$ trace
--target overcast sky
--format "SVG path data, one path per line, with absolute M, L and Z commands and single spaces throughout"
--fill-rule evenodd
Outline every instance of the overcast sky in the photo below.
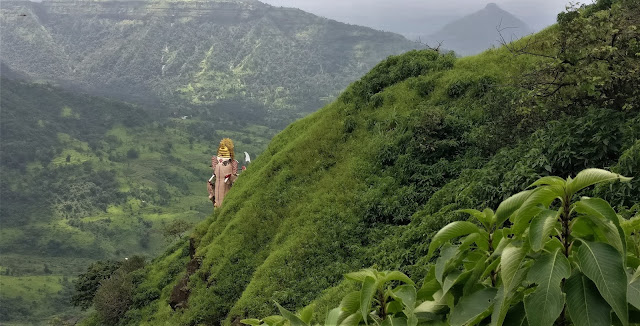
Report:
M 408 36 L 429 34 L 455 19 L 479 10 L 485 7 L 487 3 L 492 2 L 521 19 L 536 31 L 554 23 L 558 12 L 563 11 L 570 0 L 490 0 L 486 1 L 470 0 L 260 0 L 272 5 L 298 8 L 325 17 L 348 23 L 362 25 L 403 34 Z M 592 2 L 589 0 L 581 0 L 585 2 Z

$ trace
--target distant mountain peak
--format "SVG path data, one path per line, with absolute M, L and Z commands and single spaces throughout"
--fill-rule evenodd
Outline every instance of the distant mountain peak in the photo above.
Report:
M 492 2 L 493 3 L 488 3 L 485 8 L 487 10 L 502 10 L 497 4 Z
M 442 29 L 435 33 L 426 37 L 427 42 L 438 44 L 441 43 L 443 48 L 453 50 L 460 55 L 470 55 L 479 53 L 493 46 L 499 46 L 500 32 L 497 31 L 502 27 L 509 27 L 508 32 L 504 32 L 504 37 L 509 40 L 514 40 L 533 32 L 525 23 L 510 13 L 500 8 L 496 3 L 490 2 L 482 9 L 447 24 Z

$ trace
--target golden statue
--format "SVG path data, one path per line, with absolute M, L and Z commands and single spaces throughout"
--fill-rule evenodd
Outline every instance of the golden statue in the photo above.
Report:
M 238 161 L 235 159 L 233 142 L 228 137 L 221 140 L 218 150 L 217 155 L 212 157 L 212 164 L 213 174 L 208 183 L 209 198 L 213 203 L 215 207 L 220 207 L 223 201 L 225 196 L 237 178 L 238 174 Z

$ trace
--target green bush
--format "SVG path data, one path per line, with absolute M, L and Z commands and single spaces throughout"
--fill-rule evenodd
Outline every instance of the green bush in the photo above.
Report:
M 93 303 L 93 299 L 102 281 L 109 278 L 115 270 L 117 270 L 123 263 L 118 261 L 104 260 L 106 261 L 98 261 L 93 263 L 88 267 L 86 272 L 79 275 L 77 279 L 74 282 L 75 292 L 72 297 L 71 301 L 73 305 L 81 307 L 83 309 L 89 308 Z
M 132 284 L 129 276 L 122 271 L 117 271 L 108 278 L 102 281 L 93 299 L 93 305 L 98 315 L 105 325 L 116 325 L 121 317 L 125 314 L 133 301 L 132 294 Z
M 448 87 L 447 92 L 448 96 L 453 99 L 458 98 L 464 95 L 472 84 L 471 82 L 462 80 L 459 80 L 454 82 Z
M 619 180 L 626 183 L 631 179 L 604 170 L 588 169 L 577 174 L 575 178 L 543 177 L 532 184 L 529 189 L 511 196 L 500 204 L 496 211 L 467 209 L 459 211 L 471 215 L 475 221 L 459 221 L 448 224 L 430 240 L 428 258 L 439 249 L 440 254 L 419 289 L 409 277 L 399 271 L 383 272 L 369 269 L 345 275 L 361 284 L 361 289 L 347 294 L 339 306 L 328 313 L 324 325 L 338 325 L 342 326 L 368 324 L 385 325 L 505 325 L 522 324 L 547 326 L 572 324 L 576 326 L 593 325 L 629 324 L 640 322 L 640 261 L 637 248 L 640 229 L 640 214 L 629 221 L 621 218 L 605 200 L 579 196 L 581 190 L 594 184 Z M 311 325 L 313 307 L 309 306 L 296 315 L 276 303 L 281 315 L 240 321 L 248 325 Z

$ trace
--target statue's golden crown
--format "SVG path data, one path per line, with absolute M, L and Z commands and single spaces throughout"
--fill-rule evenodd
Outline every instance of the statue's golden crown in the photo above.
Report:
M 234 146 L 232 141 L 228 138 L 223 138 L 220 143 L 218 150 L 218 154 L 217 156 L 225 158 L 229 158 L 234 159 Z

